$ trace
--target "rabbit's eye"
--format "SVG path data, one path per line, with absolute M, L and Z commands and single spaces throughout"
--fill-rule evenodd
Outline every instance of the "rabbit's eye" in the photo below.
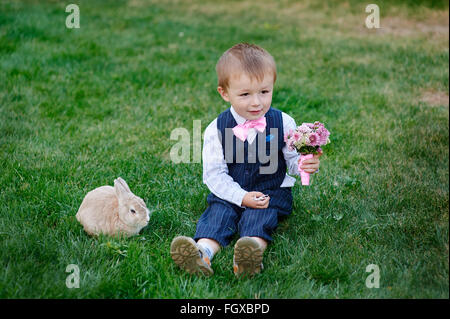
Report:
M 137 212 L 133 209 L 129 210 L 131 211 L 131 213 L 135 214 Z

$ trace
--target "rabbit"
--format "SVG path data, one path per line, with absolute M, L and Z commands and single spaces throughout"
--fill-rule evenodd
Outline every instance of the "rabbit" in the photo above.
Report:
M 133 194 L 127 184 L 122 178 L 118 177 L 114 182 L 114 187 L 110 186 L 101 186 L 87 193 L 76 215 L 76 219 L 83 225 L 85 231 L 91 235 L 99 235 L 100 233 L 112 236 L 119 235 L 124 235 L 128 237 L 138 234 L 140 230 L 148 224 L 150 217 L 150 212 L 141 198 Z

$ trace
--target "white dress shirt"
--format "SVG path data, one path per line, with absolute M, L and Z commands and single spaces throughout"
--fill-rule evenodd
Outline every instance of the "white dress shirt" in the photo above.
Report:
M 241 206 L 243 199 L 247 192 L 243 189 L 233 179 L 228 173 L 228 168 L 225 159 L 222 146 L 217 129 L 217 118 L 209 124 L 204 133 L 204 144 L 202 153 L 203 169 L 203 181 L 214 195 L 224 200 L 232 203 Z M 290 152 L 285 144 L 282 150 L 287 167 L 290 174 L 299 176 L 298 165 L 299 154 L 294 150 Z M 297 127 L 294 119 L 282 111 L 283 130 L 286 132 Z M 290 187 L 294 186 L 296 179 L 287 173 L 280 187 Z M 242 124 L 247 120 L 238 114 L 231 105 L 230 110 L 237 124 Z M 251 145 L 257 135 L 256 129 L 250 128 L 248 132 L 247 141 Z

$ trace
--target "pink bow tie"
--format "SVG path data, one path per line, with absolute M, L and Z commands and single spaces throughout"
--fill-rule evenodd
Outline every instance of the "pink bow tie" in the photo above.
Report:
M 237 125 L 233 128 L 233 132 L 236 137 L 243 141 L 245 141 L 248 135 L 248 131 L 250 128 L 254 128 L 260 132 L 264 131 L 266 127 L 266 119 L 264 116 L 256 120 L 247 120 L 245 123 Z

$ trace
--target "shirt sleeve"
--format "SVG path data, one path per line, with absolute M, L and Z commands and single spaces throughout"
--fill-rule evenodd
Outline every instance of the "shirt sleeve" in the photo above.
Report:
M 241 206 L 243 199 L 247 192 L 243 189 L 233 179 L 229 174 L 227 165 L 224 157 L 222 145 L 217 132 L 217 120 L 215 120 L 205 129 L 204 138 L 204 144 L 202 153 L 203 169 L 203 181 L 214 195 L 224 200 L 232 203 Z
M 298 160 L 300 156 L 295 150 L 290 151 L 287 146 L 285 144 L 282 150 L 287 166 L 289 174 L 297 176 L 301 176 L 298 170 Z M 291 130 L 295 130 L 297 126 L 294 119 L 290 116 L 283 112 L 282 114 L 284 135 L 285 134 Z

